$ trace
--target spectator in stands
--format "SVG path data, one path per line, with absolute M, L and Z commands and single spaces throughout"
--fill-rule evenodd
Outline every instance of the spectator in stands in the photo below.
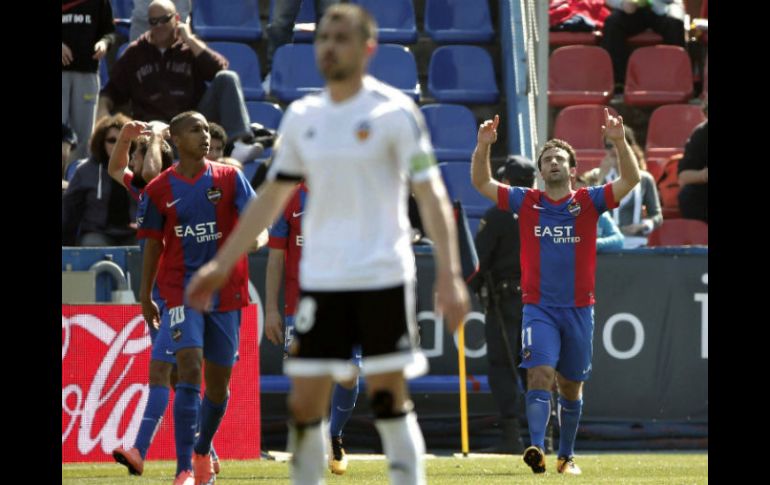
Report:
M 267 27 L 267 46 L 264 88 L 267 94 L 270 90 L 270 72 L 274 53 L 279 47 L 292 41 L 293 31 L 295 21 L 299 13 L 302 0 L 276 0 L 273 9 L 272 20 Z M 314 1 L 317 20 L 320 19 L 323 13 L 329 6 L 340 2 L 340 0 L 305 0 L 308 1 Z
M 66 246 L 109 246 L 132 245 L 136 244 L 135 231 L 131 224 L 135 217 L 136 206 L 121 186 L 110 178 L 107 168 L 109 159 L 116 144 L 121 129 L 130 119 L 123 114 L 101 118 L 97 123 L 90 144 L 91 157 L 84 163 L 78 167 L 62 199 L 62 243 Z
M 205 116 L 221 123 L 230 138 L 235 139 L 232 157 L 242 160 L 251 160 L 261 153 L 262 146 L 255 143 L 237 73 L 225 70 L 229 64 L 221 55 L 208 48 L 205 43 L 192 34 L 188 24 L 182 23 L 173 3 L 169 0 L 153 0 L 148 9 L 150 30 L 129 46 L 113 66 L 108 84 L 102 91 L 99 102 L 99 116 L 103 115 L 130 101 L 133 118 L 144 121 L 157 120 L 167 122 L 178 113 L 196 108 Z M 207 89 L 206 82 L 212 83 Z
M 170 146 L 166 141 L 168 137 L 168 125 L 161 122 L 146 123 L 139 121 L 130 121 L 123 126 L 118 137 L 117 146 L 113 151 L 109 160 L 108 173 L 116 182 L 124 186 L 134 200 L 138 202 L 140 194 L 144 187 L 161 172 L 171 166 L 173 162 L 173 152 Z
M 211 140 L 209 151 L 207 158 L 214 161 L 221 161 L 224 156 L 224 152 L 228 139 L 224 129 L 221 125 L 211 122 L 209 123 Z M 239 168 L 243 168 L 239 160 L 231 159 L 238 163 Z
M 708 118 L 694 129 L 685 146 L 684 155 L 678 166 L 678 180 L 681 188 L 679 194 L 679 208 L 684 219 L 697 219 L 708 223 Z M 708 98 L 706 97 L 703 106 L 704 112 L 708 117 Z
M 115 40 L 116 36 L 114 29 L 112 10 L 109 0 L 87 0 L 78 2 L 67 2 L 62 4 L 62 123 L 72 127 L 80 140 L 89 140 L 95 120 L 99 89 L 98 64 Z M 87 144 L 83 143 L 72 152 L 70 160 L 85 157 L 87 153 Z
M 133 9 L 131 15 L 131 20 L 129 36 L 129 42 L 135 41 L 144 33 L 149 30 L 148 15 L 148 10 L 151 0 L 133 0 Z M 174 4 L 181 22 L 187 23 L 191 9 L 191 0 L 171 0 Z
M 599 217 L 597 229 L 597 253 L 613 250 L 618 250 L 623 248 L 624 240 L 624 236 L 608 212 L 603 212 Z M 577 176 L 574 186 L 576 190 L 583 187 L 595 186 L 600 185 L 599 169 L 595 168 Z
M 68 186 L 68 182 L 65 178 L 65 169 L 71 153 L 73 149 L 77 146 L 77 136 L 71 128 L 67 124 L 62 124 L 62 192 L 64 192 Z
M 488 209 L 481 220 L 475 240 L 475 244 L 479 259 L 479 270 L 468 285 L 480 296 L 480 300 L 485 308 L 485 334 L 487 345 L 488 375 L 490 388 L 499 412 L 503 439 L 490 452 L 512 454 L 520 454 L 525 450 L 520 436 L 519 417 L 524 414 L 523 394 L 526 390 L 526 370 L 517 368 L 520 363 L 522 309 L 521 288 L 520 245 L 518 217 L 494 206 Z M 533 188 L 537 169 L 532 161 L 522 156 L 515 155 L 509 157 L 505 164 L 498 169 L 496 178 L 506 185 Z
M 633 248 L 646 244 L 648 234 L 661 225 L 663 220 L 657 188 L 653 177 L 646 169 L 643 151 L 637 142 L 633 131 L 629 126 L 625 126 L 625 132 L 626 140 L 634 153 L 639 165 L 641 180 L 628 195 L 621 200 L 619 206 L 611 210 L 612 217 L 624 235 L 624 248 Z M 616 178 L 618 165 L 617 152 L 612 143 L 605 140 L 606 155 L 599 168 L 600 179 L 607 183 Z
M 684 25 L 684 9 L 683 0 L 606 0 L 606 4 L 612 8 L 612 12 L 605 20 L 601 44 L 608 52 L 612 60 L 617 89 L 621 90 L 624 82 L 629 52 L 626 42 L 626 38 L 640 33 L 649 28 L 663 36 L 663 44 L 683 46 L 685 42 Z

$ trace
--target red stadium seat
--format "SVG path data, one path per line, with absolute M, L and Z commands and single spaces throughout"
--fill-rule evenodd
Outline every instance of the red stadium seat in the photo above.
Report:
M 662 225 L 651 232 L 648 238 L 647 246 L 651 247 L 666 246 L 708 245 L 708 225 L 702 221 L 689 219 L 673 219 L 669 220 L 664 220 Z
M 549 105 L 559 107 L 580 104 L 608 104 L 613 95 L 614 81 L 611 58 L 605 49 L 595 46 L 589 46 L 575 45 L 558 48 L 551 55 L 549 61 L 549 80 L 548 95 Z
M 686 51 L 679 46 L 663 45 L 638 48 L 631 55 L 627 66 L 624 99 L 625 104 L 633 106 L 653 106 L 676 103 L 685 103 L 692 97 L 693 89 L 692 67 L 690 59 Z
M 601 31 L 595 31 L 593 32 L 549 32 L 549 45 L 553 47 L 571 45 L 595 45 L 599 43 L 602 36 Z
M 680 190 L 680 186 L 678 180 L 678 166 L 679 162 L 684 155 L 678 154 L 671 157 L 664 165 L 661 173 L 656 182 L 664 220 L 678 218 L 682 218 L 679 208 L 678 195 Z
M 673 155 L 683 153 L 685 144 L 694 128 L 706 119 L 699 105 L 673 104 L 658 107 L 651 115 L 648 126 L 645 154 L 648 166 L 648 170 L 656 180 L 662 172 L 664 166 Z
M 554 129 L 554 137 L 567 141 L 575 150 L 577 161 L 577 172 L 581 173 L 597 166 L 600 161 L 605 157 L 605 151 L 601 127 L 604 122 L 604 107 L 608 108 L 611 116 L 618 116 L 614 108 L 600 105 L 575 105 L 563 109 L 556 118 Z

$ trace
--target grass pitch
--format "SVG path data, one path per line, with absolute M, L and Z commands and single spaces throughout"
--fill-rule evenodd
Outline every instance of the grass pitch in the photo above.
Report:
M 576 463 L 584 470 L 581 476 L 563 476 L 555 472 L 555 455 L 547 455 L 547 471 L 544 476 L 534 475 L 518 456 L 489 455 L 439 456 L 429 455 L 425 462 L 429 483 L 441 485 L 497 484 L 538 485 L 569 482 L 576 484 L 607 485 L 703 485 L 708 483 L 708 452 L 654 453 L 595 454 L 589 453 L 576 455 Z M 114 463 L 62 464 L 62 485 L 88 484 L 113 485 L 172 484 L 175 464 L 169 461 L 151 461 L 146 463 L 143 477 L 129 476 L 125 467 Z M 277 453 L 277 460 L 222 461 L 222 470 L 216 481 L 222 485 L 269 484 L 289 484 L 289 472 L 285 454 Z M 388 484 L 386 464 L 382 455 L 362 455 L 352 454 L 347 474 L 337 477 L 327 472 L 325 477 L 327 485 L 342 484 Z

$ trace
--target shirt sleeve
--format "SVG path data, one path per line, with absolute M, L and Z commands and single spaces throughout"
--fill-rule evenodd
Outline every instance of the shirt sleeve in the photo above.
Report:
M 600 214 L 610 209 L 612 209 L 618 206 L 618 202 L 614 198 L 611 182 L 606 184 L 587 188 L 589 196 L 598 213 Z
M 256 197 L 256 195 L 252 187 L 240 170 L 234 169 L 235 174 L 235 178 L 234 182 L 235 186 L 235 194 L 234 201 L 238 211 L 238 214 L 241 215 L 251 200 Z
M 413 105 L 404 107 L 399 110 L 400 116 L 396 118 L 396 131 L 395 150 L 399 165 L 402 169 L 407 171 L 411 180 L 418 183 L 440 175 L 430 139 L 430 135 L 422 113 Z
M 518 213 L 521 207 L 528 190 L 521 187 L 509 186 L 503 185 L 498 187 L 497 202 L 497 207 L 501 210 L 516 213 Z
M 286 209 L 284 211 L 270 228 L 269 235 L 268 247 L 276 249 L 285 249 L 288 247 L 289 223 Z
M 294 105 L 291 105 L 282 119 L 278 129 L 278 137 L 274 151 L 274 158 L 268 171 L 267 176 L 267 181 L 272 181 L 278 178 L 284 178 L 301 179 L 305 174 L 305 167 L 296 146 L 296 139 L 297 123 Z
M 137 214 L 137 222 L 138 226 L 137 239 L 149 238 L 159 240 L 163 240 L 163 230 L 165 222 L 165 215 L 159 209 L 151 193 L 146 190 L 140 198 Z
M 609 250 L 623 249 L 624 236 L 618 227 L 606 211 L 599 216 L 598 225 L 596 248 L 598 252 Z

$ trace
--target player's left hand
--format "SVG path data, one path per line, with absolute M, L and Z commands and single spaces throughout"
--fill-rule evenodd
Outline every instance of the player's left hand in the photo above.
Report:
M 620 142 L 624 140 L 624 128 L 622 116 L 614 117 L 610 115 L 608 109 L 604 108 L 604 124 L 601 126 L 605 137 L 615 143 Z
M 143 317 L 148 325 L 156 329 L 156 330 L 160 328 L 160 314 L 158 305 L 154 301 L 150 300 L 148 301 L 142 301 L 141 304 Z
M 193 276 L 187 286 L 185 293 L 185 298 L 189 306 L 199 311 L 208 311 L 211 307 L 213 294 L 225 284 L 228 274 L 222 270 L 215 260 L 211 260 L 200 268 Z
M 443 315 L 444 324 L 451 333 L 454 333 L 462 322 L 469 309 L 469 298 L 466 285 L 459 276 L 452 275 L 443 276 L 437 275 L 435 286 L 436 294 L 435 308 L 437 313 Z

